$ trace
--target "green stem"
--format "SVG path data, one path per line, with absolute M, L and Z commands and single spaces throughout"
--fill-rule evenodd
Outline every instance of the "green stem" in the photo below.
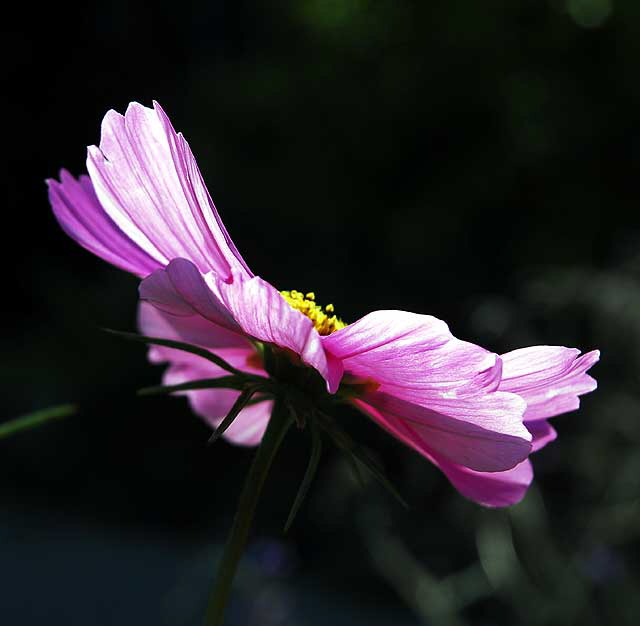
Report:
M 228 539 L 218 569 L 216 580 L 210 596 L 204 622 L 204 626 L 222 626 L 226 607 L 235 573 L 246 544 L 252 521 L 263 484 L 280 445 L 293 419 L 281 401 L 276 400 L 266 431 L 249 470 L 239 501 L 238 507 Z

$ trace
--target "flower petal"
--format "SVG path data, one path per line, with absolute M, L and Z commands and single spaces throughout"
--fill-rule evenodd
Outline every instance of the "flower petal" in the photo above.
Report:
M 597 382 L 585 372 L 599 360 L 599 351 L 595 350 L 579 357 L 579 350 L 556 346 L 533 346 L 512 351 L 501 356 L 503 363 L 503 377 L 498 389 L 519 394 L 527 403 L 527 409 L 524 416 L 525 421 L 544 419 L 577 409 L 579 405 L 579 396 L 594 390 L 597 386 Z
M 250 343 L 247 338 L 211 322 L 198 314 L 186 315 L 175 315 L 159 308 L 148 302 L 141 301 L 139 305 L 138 312 L 138 327 L 143 335 L 179 341 L 210 349 L 233 347 L 249 347 Z
M 229 279 L 232 268 L 245 277 L 252 275 L 228 235 L 206 189 L 194 158 L 184 137 L 174 131 L 166 115 L 156 102 L 152 110 L 137 103 L 131 103 L 123 116 L 112 110 L 107 113 L 103 121 L 100 147 L 89 146 L 87 165 L 98 198 L 107 213 L 125 234 L 152 257 L 164 265 L 174 258 L 188 258 L 203 272 L 213 271 L 224 280 Z
M 240 336 L 244 334 L 241 328 L 235 321 L 212 287 L 216 281 L 208 282 L 193 263 L 185 259 L 174 259 L 163 269 L 158 270 L 142 281 L 139 287 L 139 292 L 141 300 L 149 303 L 158 309 L 176 317 L 187 317 L 191 318 L 199 316 L 220 329 L 235 333 Z
M 532 452 L 536 452 L 557 438 L 557 433 L 548 421 L 544 420 L 537 420 L 533 421 L 525 422 L 525 426 L 532 436 Z
M 530 461 L 526 459 L 511 469 L 501 472 L 478 472 L 453 463 L 436 455 L 432 455 L 431 461 L 439 467 L 458 491 L 467 498 L 480 504 L 491 507 L 505 507 L 518 503 L 525 495 L 533 479 L 533 469 Z
M 88 176 L 82 176 L 76 180 L 67 170 L 60 170 L 60 182 L 52 179 L 47 180 L 49 199 L 55 216 L 60 225 L 67 234 L 85 248 L 110 263 L 124 270 L 142 277 L 146 276 L 159 267 L 160 263 L 153 258 L 127 237 L 106 213 L 98 201 L 92 183 Z
M 399 311 L 378 311 L 369 314 L 347 327 L 322 338 L 325 349 L 337 360 L 341 361 L 345 371 L 363 379 L 371 379 L 380 385 L 380 390 L 409 401 L 427 406 L 430 399 L 460 397 L 495 390 L 500 380 L 501 364 L 498 356 L 476 345 L 458 340 L 452 335 L 444 322 L 434 317 Z
M 222 435 L 224 437 L 231 442 L 237 445 L 250 446 L 256 446 L 261 442 L 273 409 L 273 400 L 264 400 L 262 402 L 248 406 L 241 411 L 233 422 Z
M 169 361 L 170 365 L 163 376 L 163 385 L 173 385 L 205 378 L 216 378 L 227 373 L 214 364 L 192 354 L 155 345 L 150 351 L 150 360 L 157 363 Z M 255 446 L 261 441 L 271 413 L 273 400 L 265 400 L 259 403 L 248 406 L 241 411 L 222 436 L 238 445 Z M 205 419 L 213 428 L 217 427 L 229 411 L 239 395 L 239 391 L 223 389 L 189 390 L 175 395 L 186 395 L 194 412 Z M 225 348 L 214 351 L 223 359 L 238 369 L 251 373 L 265 375 L 264 371 L 255 367 L 250 359 L 255 351 L 249 347 L 241 348 Z
M 498 392 L 461 400 L 429 409 L 380 392 L 365 394 L 362 400 L 354 400 L 355 404 L 382 426 L 404 442 L 428 458 L 435 454 L 452 462 L 482 472 L 495 472 L 510 469 L 527 457 L 531 449 L 531 435 L 522 423 L 521 418 L 525 405 L 521 398 L 513 394 Z
M 211 273 L 204 277 L 192 262 L 182 259 L 175 259 L 163 270 L 158 270 L 142 282 L 139 289 L 141 299 L 159 310 L 163 314 L 152 316 L 152 321 L 144 324 L 158 323 L 159 318 L 177 332 L 187 342 L 203 333 L 213 342 L 224 330 L 237 336 L 239 340 L 253 338 L 288 349 L 299 355 L 303 362 L 314 368 L 327 380 L 338 363 L 327 360 L 319 335 L 308 318 L 291 307 L 274 287 L 257 276 L 244 281 L 237 278 L 228 283 Z M 150 315 L 146 309 L 141 309 L 146 317 Z M 197 340 L 198 345 L 212 346 Z
M 337 387 L 331 387 L 329 381 L 336 381 L 334 370 L 341 365 L 334 360 L 328 360 L 319 335 L 309 318 L 291 307 L 273 286 L 257 276 L 244 281 L 235 280 L 230 283 L 218 282 L 220 297 L 244 332 L 253 338 L 291 350 L 300 356 L 304 363 L 314 368 L 327 380 L 329 391 L 334 392 Z

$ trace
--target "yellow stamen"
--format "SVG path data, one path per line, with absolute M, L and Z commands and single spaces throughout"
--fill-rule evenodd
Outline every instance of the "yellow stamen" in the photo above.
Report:
M 323 307 L 315 303 L 315 295 L 312 291 L 305 295 L 301 292 L 294 290 L 289 291 L 280 291 L 282 296 L 292 308 L 301 312 L 311 320 L 314 326 L 320 335 L 328 335 L 347 326 L 344 322 L 335 315 L 328 315 L 334 313 L 334 306 L 330 304 L 323 308 Z

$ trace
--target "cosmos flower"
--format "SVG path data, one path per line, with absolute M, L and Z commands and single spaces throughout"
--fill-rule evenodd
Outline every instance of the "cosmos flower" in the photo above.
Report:
M 332 305 L 321 307 L 312 292 L 280 291 L 251 271 L 230 238 L 211 199 L 186 140 L 174 128 L 158 103 L 151 109 L 132 102 L 124 116 L 110 110 L 103 120 L 100 146 L 88 147 L 87 175 L 76 179 L 63 169 L 59 181 L 48 180 L 51 205 L 62 228 L 81 245 L 112 264 L 143 279 L 140 285 L 139 328 L 144 335 L 177 340 L 208 349 L 241 371 L 268 376 L 257 346 L 270 345 L 289 355 L 302 368 L 313 369 L 322 380 L 327 394 L 339 394 L 347 387 L 352 391 L 342 397 L 392 434 L 438 466 L 463 495 L 488 506 L 505 506 L 521 500 L 533 477 L 529 456 L 557 436 L 546 419 L 578 408 L 579 396 L 595 389 L 596 383 L 586 372 L 600 357 L 596 350 L 580 357 L 577 349 L 539 345 L 499 355 L 453 336 L 445 322 L 431 316 L 392 310 L 375 311 L 348 325 L 336 316 Z M 152 363 L 168 362 L 163 381 L 168 385 L 221 376 L 227 372 L 198 355 L 156 345 L 148 353 Z M 242 446 L 259 444 L 270 416 L 273 400 L 264 394 L 244 408 L 223 436 Z M 194 411 L 217 427 L 240 394 L 233 389 L 200 389 L 186 392 Z

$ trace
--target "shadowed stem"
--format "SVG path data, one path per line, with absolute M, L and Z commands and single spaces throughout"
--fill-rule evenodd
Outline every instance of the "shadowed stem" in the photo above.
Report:
M 238 507 L 227 542 L 225 546 L 213 588 L 211 592 L 203 626 L 222 626 L 226 607 L 235 573 L 245 547 L 259 496 L 270 467 L 281 443 L 293 420 L 292 416 L 280 400 L 276 400 L 267 428 L 248 473 L 239 501 Z

